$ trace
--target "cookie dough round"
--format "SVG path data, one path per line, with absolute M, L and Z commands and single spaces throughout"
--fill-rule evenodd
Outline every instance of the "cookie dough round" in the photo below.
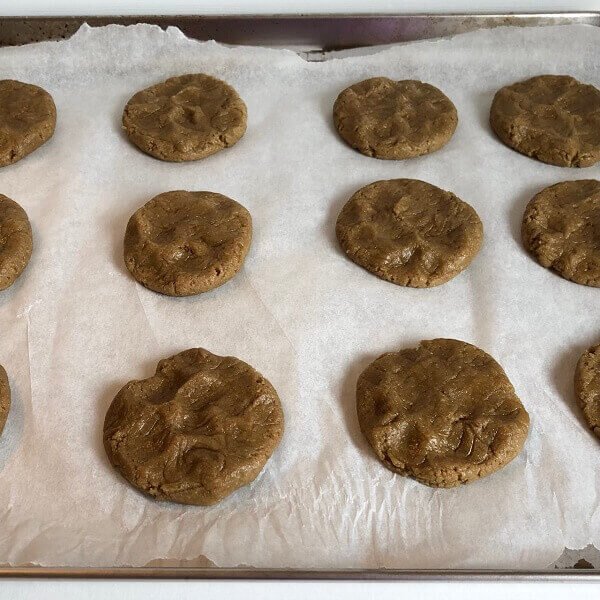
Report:
M 123 128 L 131 141 L 144 152 L 158 159 L 176 162 L 198 160 L 235 144 L 245 134 L 247 119 L 246 105 L 233 88 L 223 81 L 205 74 L 188 74 L 172 78 L 136 93 L 125 106 L 122 121 Z
M 542 75 L 501 88 L 496 94 L 491 107 L 490 118 L 491 127 L 503 143 L 522 154 L 553 165 L 571 167 L 587 167 L 600 160 L 600 90 L 591 85 L 584 84 L 569 76 Z
M 13 80 L 0 80 L 0 166 L 5 166 L 16 162 L 32 152 L 51 138 L 55 130 L 56 118 L 56 108 L 53 100 L 49 93 L 37 86 Z
M 358 190 L 344 206 L 337 219 L 336 235 L 344 251 L 356 263 L 381 278 L 399 285 L 422 288 L 443 284 L 453 278 L 469 265 L 481 247 L 483 236 L 483 225 L 474 209 L 451 193 L 425 182 L 411 179 L 394 179 L 375 182 Z
M 10 198 L 0 194 L 0 290 L 4 290 L 13 284 L 28 264 L 32 253 L 32 230 L 27 215 L 21 206 Z
M 347 88 L 341 92 L 334 103 L 333 114 L 335 126 L 343 140 L 364 155 L 385 159 L 404 159 L 431 153 L 443 147 L 452 137 L 458 122 L 457 112 L 453 103 L 437 88 L 429 84 L 413 80 L 394 81 L 385 77 L 377 77 L 362 81 Z
M 357 385 L 357 408 L 360 428 L 381 462 L 391 470 L 433 487 L 453 487 L 488 475 L 509 463 L 522 449 L 528 431 L 529 417 L 502 368 L 491 356 L 471 344 L 451 339 L 435 339 L 421 342 L 418 347 L 384 354 L 368 366 L 359 377 Z
M 543 189 L 527 204 L 522 223 L 522 236 L 525 246 L 534 256 L 541 265 L 553 270 L 564 278 L 580 284 L 596 287 L 600 287 L 600 180 L 579 180 L 562 182 Z
M 11 393 L 7 374 L 4 368 L 0 364 L 0 434 L 3 432 L 7 419 L 11 404 Z
M 582 355 L 577 363 L 574 380 L 576 397 L 579 405 L 583 411 L 586 421 L 596 436 L 600 437 L 600 344 L 590 348 Z
M 159 362 L 154 376 L 140 381 L 131 381 L 120 390 L 107 411 L 104 426 L 104 445 L 111 463 L 133 486 L 157 499 L 187 504 L 212 505 L 256 478 L 282 438 L 284 418 L 280 401 L 274 387 L 253 368 L 237 358 L 218 356 L 199 348 L 184 351 Z
M 188 296 L 208 291 L 222 285 L 234 276 L 241 267 L 250 246 L 252 235 L 252 223 L 250 214 L 242 205 L 223 195 L 211 192 L 171 191 L 156 196 L 133 214 L 127 225 L 124 243 L 124 254 L 126 266 L 136 280 L 153 291 L 172 296 Z

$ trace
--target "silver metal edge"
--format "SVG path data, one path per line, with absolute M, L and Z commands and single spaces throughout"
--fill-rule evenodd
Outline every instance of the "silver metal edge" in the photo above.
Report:
M 509 12 L 505 13 L 489 12 L 478 12 L 474 13 L 462 12 L 434 13 L 419 12 L 407 13 L 380 12 L 374 13 L 299 13 L 295 14 L 287 13 L 243 14 L 185 14 L 151 15 L 147 14 L 75 15 L 70 14 L 60 15 L 47 15 L 41 14 L 33 16 L 0 16 L 1 20 L 22 20 L 37 19 L 60 20 L 68 18 L 81 19 L 89 18 L 105 20 L 112 19 L 135 19 L 141 22 L 143 18 L 172 20 L 183 19 L 203 19 L 208 20 L 235 19 L 244 20 L 267 19 L 351 19 L 356 18 L 365 19 L 372 18 L 376 19 L 381 18 L 440 18 L 444 19 L 453 18 L 519 18 L 544 17 L 553 18 L 564 17 L 570 19 L 600 15 L 600 11 L 557 11 L 553 12 L 541 11 L 539 12 Z
M 426 13 L 396 14 L 385 13 L 373 14 L 360 13 L 339 15 L 332 14 L 262 15 L 157 15 L 70 16 L 0 17 L 0 45 L 10 45 L 69 37 L 86 21 L 94 27 L 114 23 L 126 25 L 141 22 L 147 22 L 163 27 L 171 25 L 179 26 L 189 37 L 202 40 L 213 39 L 224 43 L 248 45 L 307 45 L 323 50 L 374 45 L 433 38 L 471 31 L 482 27 L 544 25 L 574 23 L 600 25 L 600 11 L 577 12 L 505 13 L 451 13 L 435 15 Z
M 121 579 L 184 579 L 207 580 L 321 580 L 406 581 L 469 581 L 476 582 L 529 581 L 543 582 L 574 581 L 600 582 L 600 570 L 553 569 L 521 571 L 517 570 L 471 569 L 340 569 L 330 570 L 314 569 L 282 569 L 213 568 L 167 567 L 113 567 L 100 568 L 40 567 L 1 567 L 0 578 L 39 578 L 98 579 L 110 578 Z
M 503 569 L 308 569 L 270 569 L 179 567 L 45 567 L 33 566 L 15 567 L 5 566 L 0 568 L 0 578 L 105 579 L 183 579 L 206 580 L 322 580 L 405 581 L 456 581 L 489 582 L 514 581 L 557 582 L 600 582 L 600 570 L 584 569 L 513 570 Z M 175 24 L 179 19 L 188 22 L 200 19 L 206 22 L 261 21 L 288 20 L 306 21 L 315 20 L 375 20 L 382 19 L 405 20 L 417 18 L 444 21 L 467 19 L 475 21 L 539 21 L 560 19 L 566 22 L 586 22 L 600 26 L 600 11 L 566 12 L 546 13 L 456 13 L 434 14 L 421 13 L 403 14 L 342 14 L 256 15 L 176 15 L 153 16 L 149 15 L 79 16 L 0 17 L 0 23 L 42 21 L 53 22 L 73 21 L 107 23 L 123 21 L 136 22 L 153 21 Z

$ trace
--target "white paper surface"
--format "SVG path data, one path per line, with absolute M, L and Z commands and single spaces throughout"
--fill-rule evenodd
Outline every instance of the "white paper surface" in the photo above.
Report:
M 391 48 L 371 55 L 309 64 L 291 52 L 252 48 L 230 48 L 187 40 L 177 29 L 111 27 L 100 29 L 83 28 L 70 40 L 0 50 L 0 75 L 41 85 L 53 95 L 59 112 L 55 138 L 25 160 L 0 170 L 0 191 L 22 204 L 32 220 L 35 247 L 31 264 L 13 287 L 0 295 L 0 361 L 8 371 L 14 397 L 8 425 L 0 441 L 0 563 L 97 566 L 142 565 L 159 558 L 193 560 L 202 555 L 220 566 L 295 567 L 546 567 L 567 547 L 600 544 L 598 442 L 584 424 L 573 398 L 572 375 L 580 352 L 600 339 L 600 290 L 569 283 L 539 266 L 523 249 L 518 232 L 525 203 L 541 188 L 565 179 L 600 177 L 600 166 L 577 170 L 543 165 L 503 147 L 488 128 L 488 111 L 494 91 L 505 84 L 541 73 L 567 73 L 599 87 L 598 54 L 600 31 L 590 28 L 501 29 Z M 282 398 L 286 419 L 285 438 L 259 479 L 218 505 L 207 508 L 158 503 L 136 492 L 111 469 L 102 447 L 102 424 L 107 407 L 125 381 L 151 375 L 159 359 L 195 345 L 244 359 L 270 379 Z M 354 392 L 357 375 L 379 354 L 434 337 L 455 337 L 483 347 L 503 365 L 531 416 L 531 430 L 523 453 L 505 469 L 474 484 L 451 490 L 434 490 L 385 470 L 358 432 Z M 335 242 L 334 223 L 340 208 L 356 189 L 374 180 L 398 177 L 416 177 L 452 191 L 476 208 L 486 228 L 483 249 L 468 270 L 444 286 L 425 290 L 402 288 L 376 278 L 346 259 Z M 244 203 L 254 217 L 254 240 L 243 270 L 227 285 L 196 297 L 170 299 L 142 288 L 127 273 L 122 260 L 122 239 L 129 214 L 156 194 L 173 189 L 213 190 Z M 140 88 L 188 72 L 207 72 L 230 82 L 248 105 L 248 132 L 236 146 L 199 162 L 175 164 L 158 161 L 132 147 L 120 130 L 120 114 L 127 99 Z M 332 126 L 331 107 L 341 88 L 375 75 L 421 79 L 440 87 L 458 106 L 459 126 L 449 145 L 432 155 L 407 161 L 380 161 L 355 153 L 340 140 Z

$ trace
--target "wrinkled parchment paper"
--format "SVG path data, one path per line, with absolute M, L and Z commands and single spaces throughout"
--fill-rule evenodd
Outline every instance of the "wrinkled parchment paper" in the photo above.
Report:
M 502 29 L 389 48 L 370 55 L 309 64 L 291 51 L 229 47 L 187 40 L 178 30 L 144 26 L 91 29 L 85 25 L 71 40 L 0 50 L 0 75 L 41 85 L 53 95 L 59 112 L 55 137 L 31 156 L 0 171 L 0 191 L 22 204 L 32 219 L 35 247 L 31 264 L 15 285 L 0 295 L 0 361 L 8 371 L 15 400 L 0 446 L 0 563 L 85 566 L 142 565 L 157 559 L 193 560 L 202 556 L 219 566 L 294 567 L 545 567 L 567 547 L 600 544 L 598 442 L 585 426 L 573 399 L 572 376 L 579 354 L 600 339 L 600 290 L 569 283 L 539 266 L 523 250 L 518 232 L 525 203 L 541 188 L 565 179 L 600 177 L 600 166 L 579 170 L 544 165 L 513 152 L 496 140 L 487 123 L 493 91 L 506 84 L 541 73 L 567 73 L 599 87 L 599 29 L 572 26 L 537 29 Z M 272 381 L 282 398 L 287 422 L 283 442 L 256 482 L 209 509 L 157 503 L 136 492 L 110 468 L 102 446 L 102 422 L 109 403 L 125 381 L 151 376 L 159 359 L 195 345 L 245 359 Z M 376 356 L 432 337 L 455 337 L 483 347 L 503 365 L 531 416 L 531 432 L 522 455 L 499 473 L 459 489 L 435 490 L 386 471 L 373 456 L 358 430 L 354 393 L 357 375 Z M 466 272 L 443 286 L 427 290 L 407 289 L 380 280 L 345 259 L 335 240 L 334 223 L 341 206 L 356 189 L 377 179 L 416 177 L 452 191 L 475 207 L 485 226 L 484 248 Z M 253 213 L 255 237 L 245 266 L 233 281 L 213 292 L 182 299 L 164 297 L 142 288 L 125 272 L 121 241 L 129 214 L 156 194 L 177 189 L 218 191 L 240 201 Z M 236 146 L 197 163 L 171 164 L 148 157 L 129 144 L 119 127 L 125 101 L 140 88 L 186 72 L 206 72 L 231 82 L 249 106 L 248 131 Z M 374 75 L 424 80 L 440 87 L 457 105 L 460 126 L 448 146 L 431 156 L 399 162 L 370 159 L 350 150 L 333 131 L 331 113 L 334 98 L 348 84 Z

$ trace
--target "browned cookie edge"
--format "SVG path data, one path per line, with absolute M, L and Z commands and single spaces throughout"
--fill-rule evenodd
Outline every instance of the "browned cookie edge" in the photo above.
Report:
M 250 365 L 235 357 L 219 357 L 202 348 L 192 348 L 158 361 L 154 376 L 141 380 L 132 380 L 123 386 L 112 401 L 106 413 L 103 426 L 103 445 L 110 463 L 117 472 L 135 489 L 156 500 L 167 501 L 187 505 L 210 506 L 223 500 L 239 489 L 253 482 L 263 469 L 281 442 L 285 427 L 283 408 L 279 396 L 270 381 Z M 153 379 L 162 376 L 162 371 L 169 362 L 184 356 L 193 358 L 207 356 L 220 358 L 224 360 L 233 360 L 241 364 L 257 377 L 264 389 L 261 399 L 267 394 L 273 401 L 273 405 L 277 410 L 276 420 L 268 438 L 271 443 L 261 464 L 255 469 L 248 468 L 239 473 L 239 477 L 217 495 L 209 489 L 200 487 L 190 493 L 175 493 L 163 490 L 160 486 L 150 488 L 140 481 L 134 470 L 127 468 L 118 458 L 119 439 L 114 439 L 110 432 L 114 423 L 122 418 L 122 413 L 128 410 L 127 394 L 132 386 L 142 385 Z
M 490 109 L 489 123 L 492 129 L 501 142 L 516 152 L 544 163 L 556 166 L 578 168 L 591 166 L 600 160 L 600 146 L 593 152 L 582 156 L 577 151 L 574 155 L 562 143 L 558 143 L 545 132 L 538 132 L 525 141 L 519 133 L 515 131 L 510 119 L 504 117 L 499 107 L 505 95 L 516 85 L 529 82 L 535 79 L 560 77 L 571 81 L 578 85 L 594 87 L 583 83 L 570 76 L 541 75 L 504 86 L 495 93 Z
M 129 108 L 137 99 L 139 95 L 170 81 L 188 77 L 196 74 L 187 74 L 171 78 L 138 91 L 128 100 L 124 108 L 121 121 L 122 127 L 130 141 L 143 152 L 155 158 L 168 162 L 184 162 L 200 160 L 236 144 L 245 134 L 247 127 L 247 106 L 235 88 L 226 82 L 216 77 L 202 73 L 200 74 L 217 82 L 232 93 L 239 105 L 243 118 L 240 126 L 232 130 L 229 138 L 220 136 L 218 143 L 207 145 L 192 152 L 185 152 L 179 151 L 174 147 L 167 151 L 162 148 L 161 140 L 157 140 L 154 136 L 145 133 L 138 128 L 129 114 Z
M 347 87 L 338 94 L 333 106 L 333 120 L 336 130 L 344 142 L 365 156 L 386 160 L 403 160 L 431 154 L 441 149 L 450 141 L 456 130 L 458 123 L 458 113 L 455 105 L 444 92 L 431 84 L 416 80 L 402 80 L 396 81 L 386 77 L 373 77 L 353 84 Z M 348 135 L 342 125 L 340 114 L 345 109 L 344 104 L 349 93 L 355 86 L 377 80 L 386 80 L 396 84 L 406 81 L 414 81 L 420 85 L 431 89 L 438 93 L 448 102 L 451 109 L 449 129 L 441 134 L 433 135 L 426 146 L 418 150 L 404 144 L 400 144 L 383 150 L 373 146 L 364 144 L 356 140 L 354 135 Z
M 557 260 L 561 258 L 562 254 L 555 257 L 545 257 L 542 251 L 545 246 L 543 242 L 543 235 L 547 232 L 540 231 L 535 221 L 537 217 L 540 203 L 544 202 L 546 194 L 551 194 L 555 190 L 571 185 L 578 186 L 592 184 L 596 184 L 600 192 L 600 181 L 592 179 L 580 179 L 560 182 L 546 187 L 534 195 L 528 203 L 523 214 L 521 226 L 521 237 L 525 248 L 542 267 L 549 269 L 556 274 L 566 280 L 581 285 L 592 287 L 600 287 L 600 273 L 595 277 L 583 276 L 575 274 L 570 274 L 561 269 L 556 267 Z
M 476 346 L 459 340 L 440 338 L 429 340 L 422 340 L 417 346 L 383 354 L 369 364 L 361 373 L 357 381 L 356 392 L 357 412 L 360 429 L 372 450 L 382 464 L 391 471 L 410 478 L 430 487 L 441 488 L 450 488 L 473 482 L 502 469 L 515 459 L 522 450 L 528 434 L 530 418 L 527 411 L 518 397 L 506 373 L 500 364 L 490 355 Z M 515 443 L 504 447 L 509 449 L 501 456 L 496 456 L 496 461 L 487 461 L 483 466 L 473 465 L 466 469 L 449 468 L 445 469 L 434 468 L 417 470 L 407 466 L 403 468 L 393 464 L 384 453 L 379 451 L 368 422 L 369 418 L 360 408 L 363 403 L 361 399 L 365 394 L 365 386 L 369 385 L 366 380 L 370 370 L 377 369 L 378 361 L 388 356 L 419 351 L 423 345 L 439 342 L 455 342 L 473 348 L 486 355 L 495 367 L 500 370 L 519 404 L 526 422 L 526 429 L 520 432 L 521 436 Z
M 19 233 L 18 238 L 20 244 L 17 252 L 4 256 L 4 252 L 0 253 L 0 291 L 9 288 L 19 277 L 28 265 L 32 255 L 33 247 L 33 237 L 31 225 L 28 216 L 23 207 L 13 200 L 0 193 L 0 221 L 6 218 L 6 214 L 2 215 L 2 211 L 10 213 L 9 218 L 14 220 L 18 220 L 23 229 L 16 232 L 12 231 L 12 240 L 14 243 L 15 233 Z
M 582 354 L 577 363 L 574 376 L 574 383 L 575 393 L 578 404 L 582 411 L 585 419 L 588 425 L 595 435 L 600 438 L 600 344 L 591 347 Z M 597 379 L 596 384 L 596 390 L 592 389 L 595 377 Z
M 7 374 L 5 369 L 0 364 L 0 434 L 3 432 L 8 416 L 11 404 L 11 392 Z
M 454 194 L 424 181 L 404 178 L 395 180 L 380 180 L 364 186 L 355 192 L 344 205 L 340 211 L 336 220 L 335 233 L 340 246 L 349 259 L 372 274 L 381 279 L 400 286 L 421 289 L 425 289 L 439 286 L 451 280 L 467 269 L 481 249 L 484 237 L 483 224 L 477 212 L 471 205 L 459 198 Z M 478 225 L 473 233 L 471 253 L 465 259 L 458 269 L 450 270 L 444 274 L 429 278 L 423 283 L 418 283 L 410 278 L 404 282 L 399 281 L 381 269 L 380 265 L 376 265 L 369 259 L 362 256 L 359 248 L 353 248 L 349 242 L 344 221 L 346 213 L 356 197 L 365 192 L 367 189 L 391 181 L 416 181 L 431 187 L 467 208 L 468 212 L 476 218 Z
M 17 162 L 33 152 L 51 138 L 55 131 L 57 116 L 56 106 L 52 97 L 47 91 L 38 86 L 14 80 L 8 81 L 15 81 L 20 84 L 43 92 L 43 97 L 48 103 L 50 112 L 48 122 L 38 128 L 37 134 L 29 136 L 24 140 L 15 147 L 0 155 L 0 167 L 6 166 Z
M 252 217 L 249 211 L 240 203 L 222 194 L 202 191 L 196 192 L 188 192 L 184 190 L 173 190 L 155 196 L 134 212 L 129 219 L 126 228 L 124 240 L 124 262 L 129 272 L 136 281 L 151 291 L 173 297 L 182 297 L 195 295 L 207 292 L 222 286 L 234 277 L 241 270 L 251 246 L 253 233 Z M 246 235 L 243 240 L 242 250 L 236 262 L 224 265 L 226 267 L 214 272 L 212 278 L 195 277 L 191 274 L 187 274 L 184 280 L 176 283 L 169 281 L 163 283 L 154 281 L 152 277 L 145 277 L 137 267 L 137 263 L 135 259 L 136 249 L 135 219 L 137 214 L 151 203 L 169 195 L 183 193 L 201 194 L 205 193 L 214 194 L 226 199 L 246 217 Z

